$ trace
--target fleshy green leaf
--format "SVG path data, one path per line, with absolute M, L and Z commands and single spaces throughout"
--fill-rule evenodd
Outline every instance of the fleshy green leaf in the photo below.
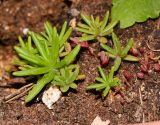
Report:
M 47 20 L 44 25 L 45 29 L 49 39 L 48 39 L 50 43 L 53 41 L 53 28 L 51 24 L 51 22 L 50 24 Z
M 105 97 L 108 93 L 110 89 L 110 87 L 108 85 L 103 92 L 103 96 Z
M 90 20 L 90 17 L 83 13 L 81 13 L 81 17 L 88 25 L 92 27 Z
M 113 78 L 115 69 L 116 68 L 112 67 L 109 73 L 108 77 L 108 81 L 111 82 L 113 81 Z
M 51 81 L 54 77 L 54 72 L 50 72 L 46 74 L 42 77 L 42 78 L 38 80 L 36 84 L 34 85 L 32 89 L 29 93 L 25 99 L 26 104 L 27 103 L 31 101 L 43 88 L 43 87 Z
M 114 78 L 113 81 L 113 83 L 112 81 L 110 85 L 111 87 L 118 86 L 120 84 L 120 80 L 118 78 Z
M 118 21 L 114 21 L 112 22 L 107 26 L 105 28 L 102 33 L 103 35 L 107 35 L 105 34 L 108 33 L 112 32 L 114 27 L 116 26 L 117 22 Z
M 98 67 L 100 74 L 104 81 L 106 81 L 106 76 L 102 68 L 100 67 Z
M 43 67 L 39 68 L 35 67 L 36 68 L 27 69 L 29 70 L 18 71 L 14 72 L 13 75 L 18 76 L 25 76 L 34 75 L 38 75 L 46 73 L 50 70 L 49 67 Z
M 78 65 L 75 69 L 75 70 L 72 75 L 68 78 L 68 81 L 74 81 L 77 77 L 79 73 L 79 69 Z
M 116 57 L 114 62 L 114 66 L 112 67 L 114 67 L 114 71 L 117 71 L 120 66 L 121 62 L 122 59 L 120 57 Z
M 85 35 L 81 37 L 79 37 L 79 41 L 81 42 L 84 41 L 88 41 L 96 39 L 95 38 L 95 36 L 93 35 Z
M 57 59 L 59 56 L 59 49 L 60 49 L 58 37 L 57 31 L 55 27 L 54 26 L 53 33 L 54 31 L 52 45 L 51 49 L 52 55 L 52 59 L 53 63 L 52 61 L 53 65 L 56 64 L 57 60 Z
M 60 90 L 65 93 L 66 92 L 69 90 L 69 86 L 63 86 L 59 88 L 61 89 Z
M 105 80 L 99 77 L 96 77 L 96 81 L 104 83 L 102 82 L 105 82 Z
M 71 34 L 72 30 L 71 26 L 60 40 L 60 47 L 65 43 Z
M 25 48 L 25 44 L 21 36 L 19 36 L 18 39 L 20 44 L 22 48 Z
M 76 89 L 77 87 L 78 86 L 74 83 L 72 83 L 69 85 L 72 89 Z
M 125 47 L 124 49 L 123 47 L 123 49 L 120 56 L 123 57 L 127 56 L 127 54 L 130 49 L 133 45 L 133 39 L 130 39 Z
M 79 22 L 77 25 L 82 28 L 86 29 L 90 29 L 91 28 L 87 25 Z
M 116 54 L 115 50 L 108 46 L 102 43 L 101 42 L 100 46 L 111 54 L 115 55 Z
M 101 28 L 102 32 L 107 24 L 109 16 L 109 11 L 107 11 L 102 22 Z
M 94 34 L 96 34 L 92 31 L 87 29 L 77 27 L 76 30 L 80 32 L 93 35 Z
M 42 41 L 38 41 L 38 40 L 35 33 L 32 32 L 31 35 L 36 46 L 36 47 L 43 58 L 48 61 L 48 57 L 46 51 L 44 47 L 45 43 L 43 44 L 39 43 Z
M 66 56 L 65 56 L 63 60 L 55 65 L 56 68 L 60 68 L 66 65 L 68 65 L 74 61 L 75 59 L 75 58 L 79 52 L 80 50 L 80 45 L 78 45 Z
M 119 40 L 117 36 L 116 36 L 114 32 L 112 34 L 112 38 L 114 45 L 116 53 L 120 53 L 121 49 L 121 45 Z
M 61 40 L 65 33 L 67 25 L 67 22 L 65 21 L 62 27 L 62 29 L 59 36 L 59 40 Z
M 40 66 L 45 66 L 49 63 L 45 62 L 45 60 L 43 60 L 38 56 L 32 55 L 28 55 L 31 53 L 26 53 L 28 54 L 18 54 L 20 57 L 30 62 Z
M 91 89 L 95 89 L 100 87 L 104 88 L 105 86 L 105 84 L 93 83 L 94 84 L 90 84 L 89 87 L 88 85 L 86 89 L 88 90 Z
M 129 61 L 135 61 L 136 62 L 140 60 L 139 58 L 131 55 L 127 55 L 127 56 L 123 58 L 124 60 Z

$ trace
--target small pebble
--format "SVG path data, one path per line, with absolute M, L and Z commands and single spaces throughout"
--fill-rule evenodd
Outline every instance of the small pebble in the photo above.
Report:
M 52 87 L 50 87 L 46 90 L 44 92 L 42 96 L 42 101 L 48 108 L 49 109 L 53 109 L 52 105 L 57 101 L 58 101 L 61 96 L 62 93 L 61 92 L 59 89 L 59 88 L 51 86 Z
M 28 28 L 24 28 L 23 30 L 23 34 L 26 35 L 28 34 L 29 30 Z
M 96 116 L 96 117 L 91 124 L 92 125 L 109 125 L 110 123 L 110 121 L 108 120 L 104 121 L 103 122 L 99 116 Z
M 80 10 L 79 12 L 76 8 L 72 8 L 69 12 L 71 15 L 75 17 L 79 15 L 80 14 Z

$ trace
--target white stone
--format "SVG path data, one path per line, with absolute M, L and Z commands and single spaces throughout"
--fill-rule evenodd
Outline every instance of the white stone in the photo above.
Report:
M 44 92 L 42 96 L 42 101 L 48 108 L 49 109 L 53 109 L 53 104 L 58 101 L 61 96 L 62 93 L 61 92 L 57 87 L 53 86 L 50 87 L 46 90 Z
M 109 125 L 110 123 L 110 121 L 109 120 L 103 121 L 101 119 L 98 115 L 93 121 L 91 124 L 92 125 Z
M 26 34 L 30 31 L 29 30 L 28 28 L 24 28 L 23 30 L 23 34 L 26 35 L 28 35 Z

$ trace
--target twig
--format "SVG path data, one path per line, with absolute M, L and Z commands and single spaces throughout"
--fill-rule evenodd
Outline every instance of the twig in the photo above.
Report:
M 13 93 L 9 95 L 4 98 L 4 101 L 7 103 L 14 100 L 19 98 L 25 95 L 32 87 L 33 83 L 31 83 L 22 87 L 14 93 Z
M 32 86 L 30 87 L 21 93 L 6 101 L 5 102 L 7 103 L 20 98 L 24 96 L 24 94 L 25 96 L 27 92 L 32 89 Z
M 143 107 L 143 103 L 142 96 L 140 88 L 139 89 L 139 97 L 141 105 L 142 111 L 142 115 L 143 119 L 142 123 L 145 123 L 145 117 Z

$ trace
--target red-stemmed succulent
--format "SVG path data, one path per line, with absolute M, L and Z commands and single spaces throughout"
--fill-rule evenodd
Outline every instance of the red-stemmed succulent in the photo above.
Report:
M 138 50 L 136 48 L 132 47 L 129 51 L 131 54 L 131 55 L 136 56 L 138 56 Z
M 132 73 L 126 70 L 123 71 L 123 76 L 125 77 L 127 81 L 130 81 L 133 76 L 134 75 L 130 74 Z
M 79 37 L 72 37 L 70 38 L 71 42 L 71 45 L 74 46 L 78 44 L 81 44 L 79 45 L 83 48 L 87 48 L 88 50 L 89 46 L 89 45 L 87 41 L 80 42 L 78 38 Z
M 141 47 L 140 46 L 139 51 L 141 54 L 142 55 L 144 55 L 145 50 L 143 49 L 145 48 Z
M 140 79 L 144 79 L 144 73 L 143 72 L 139 72 L 138 74 L 137 72 L 137 77 Z
M 154 64 L 154 69 L 156 72 L 160 72 L 160 64 L 159 63 L 155 63 L 157 64 Z
M 98 56 L 100 57 L 101 64 L 104 66 L 108 65 L 109 61 L 109 57 L 104 51 L 100 51 L 102 52 L 99 52 Z

